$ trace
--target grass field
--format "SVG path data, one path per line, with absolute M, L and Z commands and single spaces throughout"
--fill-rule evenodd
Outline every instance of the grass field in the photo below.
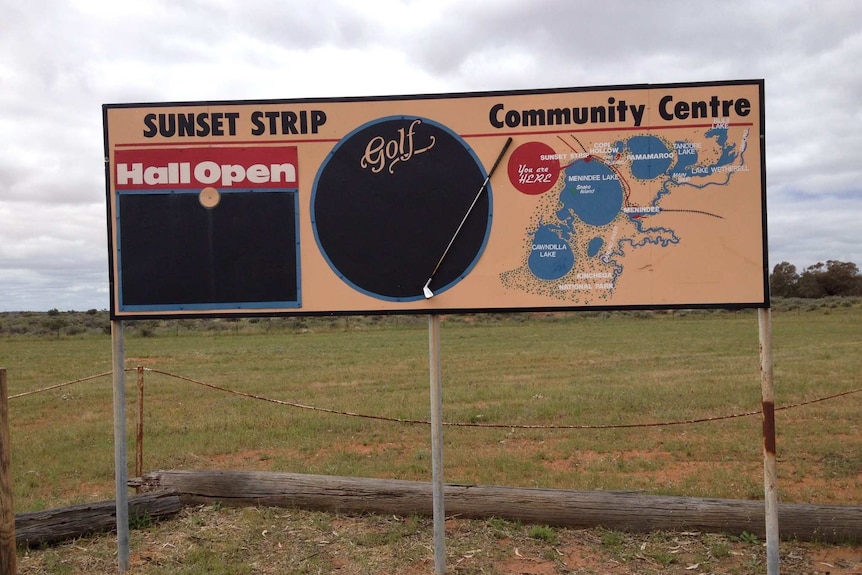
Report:
M 654 425 L 759 411 L 760 387 L 757 317 L 754 311 L 445 317 L 442 330 L 444 420 L 455 425 L 445 427 L 444 470 L 446 482 L 580 489 L 641 490 L 649 493 L 753 499 L 763 498 L 760 416 L 675 425 Z M 422 480 L 431 480 L 430 427 L 319 411 L 249 398 L 158 373 L 168 372 L 200 382 L 280 401 L 385 418 L 427 420 L 429 415 L 427 319 L 399 317 L 126 323 L 129 474 L 133 476 L 137 365 L 144 368 L 145 396 L 144 469 L 253 469 Z M 430 518 L 352 517 L 298 510 L 210 508 L 187 509 L 174 521 L 132 526 L 132 573 L 232 574 L 253 573 L 432 573 Z M 785 306 L 773 313 L 779 488 L 781 501 L 862 504 L 862 303 L 850 301 Z M 640 536 L 599 529 L 566 530 L 495 520 L 471 521 L 447 520 L 447 562 L 451 573 L 568 573 L 643 574 L 765 572 L 763 543 L 749 534 L 656 533 Z M 112 380 L 106 376 L 10 400 L 15 512 L 114 498 Z M 88 313 L 80 323 L 74 318 L 15 315 L 0 318 L 0 360 L 13 395 L 110 371 L 111 347 L 103 315 Z M 18 550 L 20 574 L 116 573 L 114 537 L 97 536 L 42 550 Z M 860 565 L 858 544 L 839 546 L 783 542 L 782 573 L 857 573 Z M 780 408 L 838 394 L 835 398 L 788 409 Z
M 493 427 L 446 426 L 443 471 L 447 482 L 577 489 L 634 490 L 675 495 L 761 499 L 763 494 L 760 416 L 753 416 L 684 425 L 652 426 L 760 410 L 758 331 L 755 311 L 445 317 L 442 330 L 444 421 Z M 151 321 L 145 331 L 132 323 L 124 343 L 127 367 L 141 366 L 280 401 L 387 418 L 423 420 L 429 419 L 428 338 L 425 318 L 352 318 L 226 322 L 223 331 L 203 331 Z M 420 480 L 430 480 L 430 427 L 314 411 L 248 398 L 147 371 L 145 376 L 144 469 L 252 469 Z M 104 377 L 10 400 L 14 497 L 19 512 L 113 497 L 113 428 L 111 379 Z M 782 502 L 862 503 L 862 392 L 777 412 L 779 491 Z M 773 312 L 776 402 L 777 408 L 862 388 L 862 304 Z M 11 395 L 109 371 L 112 360 L 109 336 L 85 334 L 0 339 L 0 365 L 6 368 Z M 134 475 L 137 375 L 127 374 L 130 476 Z M 634 425 L 645 427 L 584 429 L 554 427 Z

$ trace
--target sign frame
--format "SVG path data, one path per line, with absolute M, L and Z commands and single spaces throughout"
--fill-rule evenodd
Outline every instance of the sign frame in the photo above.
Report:
M 368 97 L 103 104 L 111 319 L 460 313 L 769 307 L 766 195 L 764 80 L 728 81 Z M 293 194 L 294 211 L 275 198 L 279 193 Z

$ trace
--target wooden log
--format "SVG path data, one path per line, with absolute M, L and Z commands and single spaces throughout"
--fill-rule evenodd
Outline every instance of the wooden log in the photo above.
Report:
M 449 484 L 444 487 L 445 507 L 447 515 L 469 518 L 497 517 L 529 523 L 576 528 L 604 527 L 629 532 L 680 530 L 765 535 L 764 501 L 657 496 L 634 492 L 599 492 Z M 167 489 L 180 493 L 184 504 L 217 503 L 236 506 L 255 505 L 299 508 L 335 512 L 407 515 L 432 515 L 432 484 L 424 482 L 247 471 L 153 471 L 136 481 L 144 490 Z M 799 504 L 784 503 L 778 509 L 781 538 L 808 541 L 841 542 L 862 540 L 862 506 Z
M 116 531 L 116 503 L 111 500 L 27 513 L 17 514 L 15 518 L 17 545 L 35 547 L 45 544 L 52 544 L 97 533 Z M 166 518 L 177 514 L 182 508 L 181 497 L 177 494 L 166 490 L 129 497 L 129 518 L 148 518 L 154 520 Z

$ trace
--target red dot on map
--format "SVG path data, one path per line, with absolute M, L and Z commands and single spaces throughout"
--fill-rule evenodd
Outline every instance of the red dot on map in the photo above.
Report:
M 551 147 L 541 142 L 528 142 L 518 146 L 509 157 L 507 169 L 509 180 L 516 189 L 525 194 L 536 195 L 546 192 L 555 186 L 559 178 L 561 168 L 560 163 L 568 155 L 558 153 Z

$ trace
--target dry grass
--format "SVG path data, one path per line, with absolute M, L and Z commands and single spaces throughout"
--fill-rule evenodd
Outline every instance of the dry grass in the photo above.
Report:
M 131 531 L 131 574 L 239 575 L 262 574 L 420 575 L 434 573 L 432 520 L 418 517 L 346 516 L 307 511 L 266 508 L 227 509 L 210 506 L 186 509 L 177 519 Z M 529 526 L 496 519 L 480 521 L 451 518 L 446 523 L 447 572 L 457 574 L 541 575 L 560 574 L 624 575 L 679 574 L 765 574 L 765 547 L 757 538 L 683 532 L 634 535 L 600 529 L 576 530 Z M 114 537 L 106 536 L 78 540 L 52 548 L 19 553 L 19 575 L 76 574 L 98 575 L 117 573 Z M 781 572 L 788 575 L 817 574 L 858 574 L 862 568 L 860 547 L 787 542 L 781 544 Z

